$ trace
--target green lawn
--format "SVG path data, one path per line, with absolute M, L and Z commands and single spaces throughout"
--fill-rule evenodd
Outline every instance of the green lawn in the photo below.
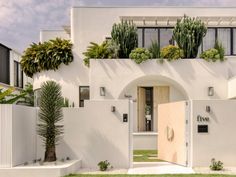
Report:
M 162 161 L 157 158 L 157 150 L 134 150 L 133 153 L 133 161 L 136 162 L 155 162 Z
M 65 176 L 67 177 L 123 177 L 121 176 L 128 177 L 236 177 L 236 175 L 217 175 L 207 174 L 209 175 L 196 174 L 176 175 L 127 175 L 123 174 L 115 175 L 102 175 L 100 174 L 96 175 L 80 174 L 76 174 L 72 175 Z

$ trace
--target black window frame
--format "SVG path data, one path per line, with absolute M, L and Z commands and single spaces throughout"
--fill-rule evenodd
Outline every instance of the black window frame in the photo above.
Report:
M 90 86 L 79 86 L 79 107 L 84 107 L 84 100 L 89 100 L 90 98 Z M 89 92 L 89 98 L 87 99 L 82 99 L 81 92 L 82 87 L 83 88 L 88 88 Z
M 230 55 L 225 55 L 228 56 L 236 56 L 236 51 L 234 51 L 234 37 L 235 39 L 234 34 L 234 28 L 236 31 L 236 28 L 236 27 L 231 27 L 223 26 L 221 27 L 208 27 L 208 29 L 214 29 L 215 31 L 215 43 L 218 39 L 218 29 L 230 29 Z M 145 47 L 145 29 L 157 29 L 158 33 L 158 42 L 160 45 L 160 32 L 161 30 L 159 29 L 174 29 L 174 27 L 172 26 L 168 26 L 164 27 L 166 26 L 158 27 L 151 27 L 139 26 L 141 27 L 137 27 L 137 28 L 142 30 L 141 35 L 142 33 L 142 45 L 139 46 L 144 47 Z M 200 52 L 203 52 L 203 47 L 204 49 L 203 42 L 201 45 Z M 173 46 L 175 42 L 173 40 Z M 235 30 L 235 34 L 236 32 Z
M 11 49 L 4 45 L 0 43 L 0 47 L 1 47 L 6 50 L 8 50 L 5 52 L 7 52 L 5 60 L 6 66 L 2 67 L 6 69 L 4 70 L 7 72 L 1 73 L 0 74 L 6 77 L 2 80 L 0 77 L 0 83 L 1 83 L 5 84 L 10 85 L 10 53 Z M 3 63 L 5 63 L 1 61 L 4 59 L 1 59 L 1 53 L 0 55 L 0 65 Z M 1 49 L 0 51 L 1 52 Z
M 15 60 L 14 61 L 14 87 L 23 88 L 24 79 L 23 76 L 23 70 L 22 70 L 19 62 Z

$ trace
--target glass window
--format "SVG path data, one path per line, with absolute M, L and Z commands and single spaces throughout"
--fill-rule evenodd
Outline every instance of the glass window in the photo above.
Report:
M 203 51 L 207 50 L 214 47 L 216 39 L 215 40 L 216 33 L 215 35 L 216 30 L 214 29 L 209 29 L 208 28 L 207 33 L 203 40 Z
M 10 53 L 10 49 L 9 49 L 6 47 L 2 45 L 0 45 L 0 82 L 7 84 L 10 84 L 10 66 L 9 61 Z
M 84 100 L 89 100 L 90 95 L 89 86 L 80 86 L 79 89 L 79 100 L 80 98 L 79 105 L 80 107 L 84 107 Z
M 160 48 L 161 48 L 170 44 L 173 44 L 172 37 L 173 33 L 173 29 L 165 28 L 161 29 L 160 30 Z
M 236 55 L 236 29 L 233 29 L 233 40 L 234 38 L 233 43 L 233 55 Z
M 155 40 L 158 41 L 158 29 L 150 28 L 146 28 L 144 33 L 145 35 L 144 46 L 145 48 L 149 48 L 151 45 L 153 40 L 154 42 Z
M 23 88 L 23 71 L 22 71 L 20 63 L 16 61 L 14 61 L 14 86 L 17 87 Z
M 40 103 L 40 93 L 41 95 L 40 91 L 41 93 L 41 88 L 34 90 L 34 103 L 35 107 L 39 107 Z
M 217 40 L 222 43 L 225 49 L 225 55 L 231 55 L 231 40 L 230 29 L 228 28 L 221 28 L 217 29 Z
M 139 28 L 137 32 L 138 34 L 138 47 L 143 47 L 143 29 Z

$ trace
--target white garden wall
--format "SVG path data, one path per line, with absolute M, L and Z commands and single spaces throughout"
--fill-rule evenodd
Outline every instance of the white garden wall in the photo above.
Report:
M 209 166 L 212 158 L 214 158 L 223 162 L 225 166 L 236 166 L 236 143 L 235 139 L 236 129 L 235 127 L 236 123 L 235 114 L 236 116 L 236 100 L 194 100 L 192 103 L 191 129 L 192 129 L 191 143 L 192 159 L 192 166 L 197 167 L 205 167 Z M 208 133 L 197 133 L 197 125 L 208 125 Z M 197 115 L 204 117 L 209 117 L 209 121 L 197 121 Z M 206 106 L 210 106 L 212 112 L 208 113 L 206 112 Z
M 16 105 L 0 105 L 0 140 L 1 138 L 0 145 L 0 167 L 11 167 L 22 164 L 26 162 L 31 161 L 36 158 L 36 146 L 35 148 L 36 140 L 36 109 L 31 107 L 22 106 Z

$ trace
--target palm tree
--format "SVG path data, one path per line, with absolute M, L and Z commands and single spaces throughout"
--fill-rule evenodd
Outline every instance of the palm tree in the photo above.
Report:
M 63 98 L 61 94 L 61 89 L 60 85 L 53 81 L 48 81 L 44 83 L 43 83 L 41 87 L 39 111 L 39 122 L 37 126 L 37 130 L 38 134 L 41 138 L 45 146 L 45 155 L 44 160 L 45 162 L 49 162 L 56 161 L 56 146 L 57 144 L 64 132 L 63 125 L 59 124 L 62 121 L 63 117 L 62 109 L 63 103 Z

